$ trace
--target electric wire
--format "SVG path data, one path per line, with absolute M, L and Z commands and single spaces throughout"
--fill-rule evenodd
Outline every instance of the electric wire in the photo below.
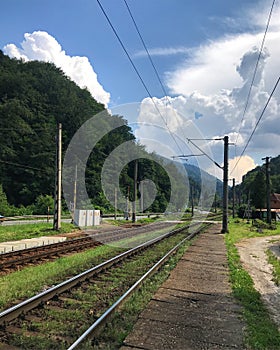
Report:
M 183 152 L 175 137 L 164 119 L 149 90 L 141 75 L 139 71 L 135 65 L 132 59 L 123 42 L 117 32 L 114 26 L 102 5 L 99 0 L 96 0 L 101 10 L 112 30 L 120 44 L 128 59 L 133 68 L 142 84 L 145 90 L 152 101 L 156 110 L 160 116 L 164 123 L 170 135 L 174 141 L 181 153 L 183 153 Z
M 212 158 L 197 145 L 190 139 L 186 139 L 190 142 L 200 151 L 210 160 L 218 167 L 221 169 L 223 169 L 223 167 L 221 166 Z M 220 140 L 219 138 L 218 140 Z
M 242 122 L 244 121 L 245 115 L 246 114 L 249 103 L 250 98 L 253 85 L 256 75 L 259 63 L 263 50 L 266 37 L 270 23 L 275 2 L 275 0 L 273 0 L 268 18 L 264 34 L 261 45 L 260 47 L 258 56 L 254 70 L 252 79 L 247 97 L 244 110 L 242 116 L 239 126 L 239 127 L 235 143 L 236 145 L 240 134 L 240 130 L 242 126 Z
M 12 162 L 0 160 L 1 165 L 2 164 L 9 165 L 16 167 L 21 168 L 28 170 L 32 170 L 48 173 L 46 170 L 38 168 L 25 165 Z
M 177 116 L 173 108 L 172 103 L 168 94 L 161 79 L 155 64 L 154 63 L 146 44 L 140 31 L 135 19 L 129 6 L 126 0 L 123 0 L 125 4 L 129 14 L 137 32 L 140 39 L 148 57 L 150 62 L 152 66 L 156 76 L 160 84 L 161 88 L 168 103 L 172 108 L 172 111 L 175 117 Z M 184 137 L 184 139 L 188 139 L 187 138 L 181 126 L 180 128 Z
M 280 80 L 280 76 L 279 76 L 269 97 L 267 100 L 267 101 L 254 128 L 245 146 L 234 167 L 231 172 L 232 173 L 236 167 L 239 162 L 241 158 L 244 154 L 255 132 L 263 116 L 270 101 L 278 85 Z

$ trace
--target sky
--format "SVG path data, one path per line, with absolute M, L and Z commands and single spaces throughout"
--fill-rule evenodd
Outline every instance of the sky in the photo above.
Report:
M 280 87 L 277 88 L 244 154 L 240 156 L 260 116 L 268 98 L 280 74 L 280 0 L 275 1 L 270 24 L 260 58 L 259 53 L 272 1 L 242 0 L 229 1 L 217 0 L 202 1 L 192 0 L 126 0 L 158 73 L 159 81 L 130 16 L 124 0 L 99 0 L 130 58 L 125 53 L 96 0 L 0 0 L 1 8 L 0 35 L 0 49 L 11 57 L 52 62 L 59 67 L 82 88 L 87 88 L 96 100 L 104 104 L 111 112 L 123 115 L 131 125 L 139 142 L 145 144 L 148 150 L 158 152 L 169 158 L 182 154 L 198 154 L 201 149 L 222 166 L 223 162 L 223 137 L 228 134 L 230 141 L 229 154 L 230 178 L 235 177 L 239 183 L 242 175 L 257 165 L 263 163 L 262 157 L 279 155 L 280 133 Z M 196 164 L 222 179 L 222 171 L 206 156 L 189 158 L 188 162 Z M 258 56 L 259 62 L 247 107 L 245 108 Z M 194 145 L 188 140 L 193 138 L 222 139 L 213 141 L 196 140 Z M 137 68 L 138 76 L 130 62 Z

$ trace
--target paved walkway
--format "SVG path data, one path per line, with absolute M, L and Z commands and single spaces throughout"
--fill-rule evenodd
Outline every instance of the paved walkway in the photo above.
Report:
M 243 340 L 244 325 L 241 316 L 241 310 L 231 295 L 224 237 L 221 233 L 221 225 L 215 225 L 197 238 L 171 273 L 169 278 L 159 289 L 140 316 L 132 332 L 125 340 L 121 350 L 149 349 L 154 350 L 170 349 L 177 350 L 222 350 L 244 349 Z
M 51 244 L 62 242 L 66 240 L 66 237 L 60 236 L 42 236 L 42 237 L 27 239 L 20 240 L 16 241 L 9 241 L 0 243 L 0 255 L 6 253 L 8 253 L 14 251 L 22 250 L 30 248 L 42 246 L 46 245 Z

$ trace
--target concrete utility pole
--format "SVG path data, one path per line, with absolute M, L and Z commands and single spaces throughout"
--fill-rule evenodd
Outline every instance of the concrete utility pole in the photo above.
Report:
M 136 208 L 137 192 L 137 185 L 138 169 L 138 161 L 136 158 L 135 162 L 134 171 L 134 198 L 133 209 L 132 218 L 132 222 L 136 222 Z
M 267 223 L 270 224 L 271 224 L 271 213 L 270 196 L 270 191 L 271 193 L 270 184 L 270 169 L 269 165 L 270 157 L 267 156 L 267 157 L 261 159 L 266 161 L 265 165 L 266 167 L 266 199 L 267 217 Z
M 228 233 L 228 150 L 229 140 L 228 136 L 224 136 L 224 157 L 223 176 L 223 214 L 222 225 L 222 229 L 221 233 Z
M 62 178 L 62 126 L 60 122 L 57 127 L 56 146 L 56 171 L 55 192 L 55 199 L 54 212 L 54 216 L 53 229 L 58 231 L 61 227 L 61 200 Z

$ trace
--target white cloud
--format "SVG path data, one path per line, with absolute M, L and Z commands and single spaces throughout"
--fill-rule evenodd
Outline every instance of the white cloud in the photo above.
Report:
M 229 166 L 230 178 L 235 178 L 237 183 L 241 183 L 242 181 L 242 176 L 248 172 L 249 171 L 253 169 L 257 166 L 254 161 L 251 157 L 246 155 L 247 156 L 242 156 L 241 158 L 237 157 L 233 157 L 235 158 L 229 160 Z M 238 165 L 235 167 L 236 163 Z
M 4 52 L 11 57 L 19 59 L 21 58 L 27 61 L 32 60 L 36 60 L 53 63 L 64 71 L 66 75 L 70 77 L 76 84 L 82 88 L 86 87 L 95 99 L 106 106 L 108 105 L 110 98 L 110 94 L 106 92 L 98 81 L 97 76 L 87 57 L 73 56 L 67 55 L 55 38 L 46 32 L 42 31 L 36 31 L 32 33 L 24 33 L 24 40 L 21 44 L 21 48 L 19 48 L 13 44 L 9 44 L 4 47 Z
M 216 41 L 210 42 L 202 46 L 192 49 L 192 54 L 188 56 L 185 62 L 172 71 L 169 71 L 166 75 L 166 82 L 172 93 L 177 94 L 189 95 L 195 91 L 197 91 L 201 94 L 211 95 L 216 94 L 225 89 L 231 89 L 242 86 L 242 78 L 236 69 L 240 64 L 240 60 L 244 54 L 249 51 L 254 47 L 259 47 L 263 37 L 263 33 L 258 34 L 246 34 L 227 36 Z M 278 59 L 280 52 L 280 31 L 268 33 L 265 45 L 270 54 L 269 65 L 269 69 L 265 75 L 265 83 L 267 87 L 271 87 L 275 77 L 271 71 L 275 72 L 278 64 Z
M 230 148 L 230 166 L 242 151 L 262 111 L 270 93 L 270 88 L 279 73 L 279 69 L 275 70 L 271 63 L 276 62 L 279 55 L 275 57 L 276 50 L 272 43 L 280 45 L 280 32 L 272 35 L 268 44 L 260 58 L 258 69 L 252 89 L 248 107 L 238 135 L 238 133 L 255 65 L 259 52 L 254 45 L 258 36 L 246 35 L 249 39 L 249 47 L 244 36 L 234 39 L 216 42 L 205 48 L 199 48 L 195 56 L 197 61 L 192 62 L 192 67 L 184 67 L 177 71 L 172 78 L 176 87 L 176 91 L 180 95 L 169 99 L 174 109 L 173 114 L 171 106 L 164 109 L 164 100 L 154 99 L 154 103 L 149 103 L 145 99 L 142 103 L 139 121 L 143 122 L 147 121 L 165 128 L 165 134 L 158 131 L 157 137 L 163 143 L 173 143 L 175 152 L 180 153 L 190 152 L 197 153 L 197 149 L 186 144 L 186 138 L 208 138 L 229 136 L 231 144 L 237 141 L 235 157 L 231 145 Z M 237 167 L 231 175 L 236 177 L 239 181 L 245 173 L 255 167 L 255 163 L 259 163 L 261 158 L 267 155 L 276 156 L 280 151 L 274 146 L 280 143 L 279 123 L 280 105 L 279 93 L 274 95 L 268 107 L 245 154 L 240 160 Z M 215 161 L 221 165 L 223 164 L 223 142 L 200 142 L 196 143 L 207 153 L 211 151 Z M 222 174 L 213 163 L 208 164 L 201 158 L 199 166 L 222 179 Z M 137 130 L 137 136 L 140 140 L 150 133 L 149 128 L 145 125 Z M 179 142 L 180 148 L 172 140 L 171 133 L 185 142 Z M 162 110 L 161 115 L 157 112 L 154 104 Z M 203 50 L 205 55 L 198 58 Z M 214 61 L 216 56 L 218 62 Z M 162 121 L 164 116 L 166 122 Z M 239 52 L 239 57 L 235 56 Z M 153 129 L 152 133 L 157 133 Z
M 161 47 L 155 48 L 153 48 L 149 49 L 149 54 L 152 56 L 167 56 L 181 54 L 187 54 L 191 52 L 191 49 L 186 47 L 181 46 L 179 47 L 173 47 L 165 48 L 167 47 L 159 48 Z M 147 57 L 147 53 L 146 50 L 140 50 L 142 51 L 138 51 L 133 55 L 135 58 L 140 57 Z

